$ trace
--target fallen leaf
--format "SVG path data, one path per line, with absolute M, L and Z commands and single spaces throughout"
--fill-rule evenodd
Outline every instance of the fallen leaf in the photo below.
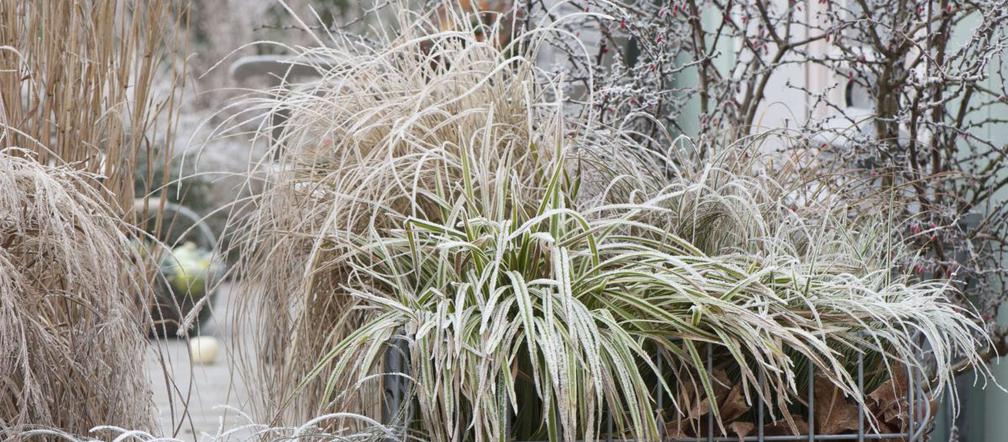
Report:
M 841 434 L 845 431 L 856 430 L 858 426 L 858 413 L 856 405 L 848 402 L 841 390 L 834 385 L 828 378 L 821 376 L 816 376 L 814 385 L 815 405 L 815 414 L 816 433 L 827 435 Z
M 728 425 L 728 430 L 738 437 L 740 442 L 744 441 L 745 437 L 752 433 L 755 429 L 755 425 L 750 422 L 740 422 L 734 422 Z
M 907 387 L 906 375 L 903 370 L 897 369 L 889 379 L 878 387 L 867 396 L 883 409 L 887 408 L 893 405 L 898 401 L 906 399 Z
M 680 418 L 666 424 L 665 429 L 666 429 L 665 433 L 667 437 L 676 438 L 685 438 L 694 437 L 699 434 L 696 427 L 700 423 L 697 420 Z
M 677 395 L 677 403 L 682 411 L 674 420 L 666 423 L 667 434 L 674 437 L 690 437 L 705 436 L 707 432 L 707 417 L 711 411 L 710 399 L 704 390 L 698 385 L 689 382 L 680 385 Z M 752 408 L 747 404 L 740 384 L 731 381 L 725 369 L 718 367 L 711 371 L 710 375 L 714 396 L 714 400 L 717 405 L 723 427 L 725 432 L 731 434 L 730 424 L 746 414 Z M 719 427 L 715 431 L 720 435 L 723 435 Z
M 733 422 L 747 412 L 751 407 L 747 404 L 740 385 L 736 384 L 731 389 L 721 403 L 719 409 L 722 418 L 724 422 Z
M 898 366 L 890 379 L 883 383 L 868 395 L 868 411 L 874 416 L 882 431 L 882 427 L 889 431 L 896 432 L 906 431 L 909 423 L 907 416 L 909 409 L 907 394 L 908 385 L 905 371 Z
M 797 435 L 808 434 L 808 424 L 801 416 L 790 414 L 790 420 L 794 423 L 795 427 L 793 428 L 787 419 L 782 419 L 764 426 L 764 434 L 768 436 L 774 436 Z M 825 434 L 834 434 L 832 433 L 822 433 Z

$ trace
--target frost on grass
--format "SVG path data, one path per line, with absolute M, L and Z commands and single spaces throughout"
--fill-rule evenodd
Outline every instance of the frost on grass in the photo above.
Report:
M 264 390 L 261 414 L 281 422 L 297 422 L 320 413 L 348 410 L 375 417 L 384 355 L 391 337 L 405 333 L 410 356 L 407 378 L 416 419 L 409 430 L 433 440 L 492 440 L 509 431 L 518 438 L 594 439 L 606 413 L 612 413 L 617 434 L 656 441 L 665 423 L 655 417 L 690 412 L 687 406 L 657 410 L 653 387 L 659 371 L 651 355 L 662 355 L 665 394 L 695 391 L 712 403 L 720 380 L 706 368 L 701 353 L 708 342 L 750 405 L 760 397 L 770 404 L 770 417 L 796 427 L 787 409 L 801 401 L 805 363 L 839 391 L 864 403 L 852 373 L 857 354 L 866 353 L 880 379 L 906 366 L 927 373 L 929 393 L 936 394 L 950 382 L 953 357 L 979 366 L 976 314 L 947 301 L 952 289 L 945 282 L 917 282 L 891 268 L 903 248 L 889 236 L 886 218 L 851 218 L 841 200 L 795 198 L 809 181 L 760 166 L 754 139 L 727 146 L 699 146 L 711 152 L 704 162 L 689 154 L 695 147 L 672 144 L 655 156 L 644 133 L 598 121 L 592 107 L 572 105 L 564 96 L 564 78 L 541 71 L 533 61 L 544 29 L 512 38 L 502 49 L 468 31 L 422 33 L 429 25 L 404 16 L 402 32 L 365 43 L 333 35 L 325 48 L 304 49 L 302 61 L 332 60 L 319 68 L 322 80 L 310 86 L 286 87 L 250 106 L 267 113 L 282 109 L 292 114 L 273 149 L 280 164 L 257 168 L 269 181 L 247 217 L 232 220 L 240 230 L 246 293 L 238 311 L 261 310 L 252 341 L 263 357 L 247 371 Z M 721 431 L 729 424 L 710 406 Z M 929 352 L 933 366 L 919 356 Z
M 238 410 L 231 410 L 240 417 L 245 423 L 225 426 L 222 421 L 212 433 L 204 432 L 195 436 L 198 442 L 245 442 L 249 441 L 272 442 L 288 441 L 309 442 L 386 442 L 396 436 L 388 428 L 373 420 L 363 416 L 346 413 L 332 413 L 319 416 L 295 426 L 273 426 L 255 422 L 249 415 Z M 41 438 L 67 442 L 98 442 L 104 440 L 147 442 L 185 442 L 190 439 L 185 439 L 111 425 L 101 425 L 93 428 L 85 435 L 75 435 L 61 430 L 49 428 L 38 428 L 22 432 L 20 436 L 33 440 Z
M 108 424 L 147 429 L 152 424 L 150 385 L 144 373 L 143 359 L 149 322 L 145 301 L 149 293 L 136 248 L 132 245 L 120 217 L 93 183 L 100 177 L 66 168 L 40 165 L 26 152 L 9 149 L 0 152 L 0 255 L 0 439 L 17 438 L 20 432 L 36 428 L 59 428 L 71 434 L 84 434 L 95 425 Z

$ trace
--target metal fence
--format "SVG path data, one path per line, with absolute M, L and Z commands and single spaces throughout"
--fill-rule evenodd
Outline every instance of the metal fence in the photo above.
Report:
M 919 373 L 908 368 L 907 375 L 907 404 L 911 404 L 907 412 L 907 431 L 898 433 L 875 433 L 866 428 L 865 408 L 862 404 L 857 404 L 858 424 L 857 432 L 848 434 L 815 434 L 815 389 L 810 386 L 807 393 L 808 408 L 807 412 L 808 434 L 786 435 L 765 435 L 766 404 L 761 399 L 757 399 L 756 410 L 755 435 L 742 437 L 734 436 L 716 436 L 714 416 L 708 412 L 706 418 L 706 435 L 694 437 L 664 437 L 662 442 L 803 442 L 826 441 L 861 441 L 895 440 L 911 442 L 922 441 L 931 417 L 927 397 L 918 380 Z M 407 338 L 395 337 L 385 355 L 385 371 L 383 405 L 383 422 L 393 427 L 401 427 L 412 418 L 408 396 L 408 382 L 403 374 L 408 371 L 409 354 Z M 613 434 L 612 416 L 607 416 L 605 432 L 597 441 L 616 442 L 643 442 L 616 438 Z M 864 355 L 859 353 L 856 366 L 856 378 L 859 389 L 864 396 Z M 708 372 L 713 371 L 713 345 L 706 344 L 706 364 Z M 664 390 L 656 384 L 658 409 L 663 409 L 665 400 Z M 809 363 L 807 374 L 811 384 L 815 378 L 815 367 Z M 760 373 L 758 384 L 761 392 L 765 381 Z M 658 358 L 659 370 L 662 358 Z

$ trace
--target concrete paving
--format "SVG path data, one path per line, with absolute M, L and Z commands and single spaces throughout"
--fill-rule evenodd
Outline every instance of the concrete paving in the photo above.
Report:
M 212 317 L 200 330 L 200 335 L 216 337 L 222 348 L 214 364 L 206 365 L 197 365 L 190 362 L 188 342 L 180 339 L 152 340 L 147 355 L 147 372 L 152 382 L 160 429 L 159 435 L 173 437 L 186 441 L 207 440 L 222 428 L 229 429 L 250 423 L 248 419 L 241 416 L 236 410 L 250 411 L 248 393 L 240 379 L 232 368 L 232 327 L 227 322 L 225 313 L 230 300 L 236 294 L 233 285 L 225 285 L 220 288 L 214 303 Z M 235 436 L 229 440 L 241 440 Z

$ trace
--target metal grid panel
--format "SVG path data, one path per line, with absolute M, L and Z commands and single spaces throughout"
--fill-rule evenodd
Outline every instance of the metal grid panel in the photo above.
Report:
M 860 403 L 857 407 L 859 420 L 857 433 L 821 435 L 815 434 L 815 399 L 814 388 L 809 388 L 807 420 L 810 433 L 797 435 L 765 435 L 765 402 L 757 399 L 757 435 L 740 438 L 736 436 L 714 436 L 714 416 L 708 412 L 706 436 L 679 438 L 662 438 L 668 442 L 764 442 L 865 441 L 889 439 L 900 439 L 909 442 L 922 441 L 930 415 L 930 408 L 924 400 L 926 396 L 916 378 L 918 374 L 907 368 L 907 403 L 912 405 L 908 417 L 908 432 L 878 434 L 866 432 L 864 408 Z M 409 352 L 407 339 L 398 335 L 390 344 L 385 356 L 385 389 L 383 397 L 383 422 L 391 425 L 412 420 L 412 411 L 404 401 L 407 397 L 408 387 L 402 374 L 408 370 Z M 609 442 L 641 442 L 630 439 L 617 439 L 613 437 L 613 421 L 611 415 L 606 415 L 606 435 L 598 440 Z M 864 394 L 864 355 L 859 353 L 857 363 L 857 382 L 859 390 Z M 706 364 L 708 372 L 713 370 L 713 344 L 706 344 Z M 665 399 L 663 389 L 656 385 L 658 407 L 663 408 Z M 807 370 L 810 381 L 814 380 L 815 368 L 810 364 Z M 758 382 L 761 392 L 765 381 L 761 371 Z M 657 366 L 660 372 L 663 368 L 662 359 L 658 357 Z

